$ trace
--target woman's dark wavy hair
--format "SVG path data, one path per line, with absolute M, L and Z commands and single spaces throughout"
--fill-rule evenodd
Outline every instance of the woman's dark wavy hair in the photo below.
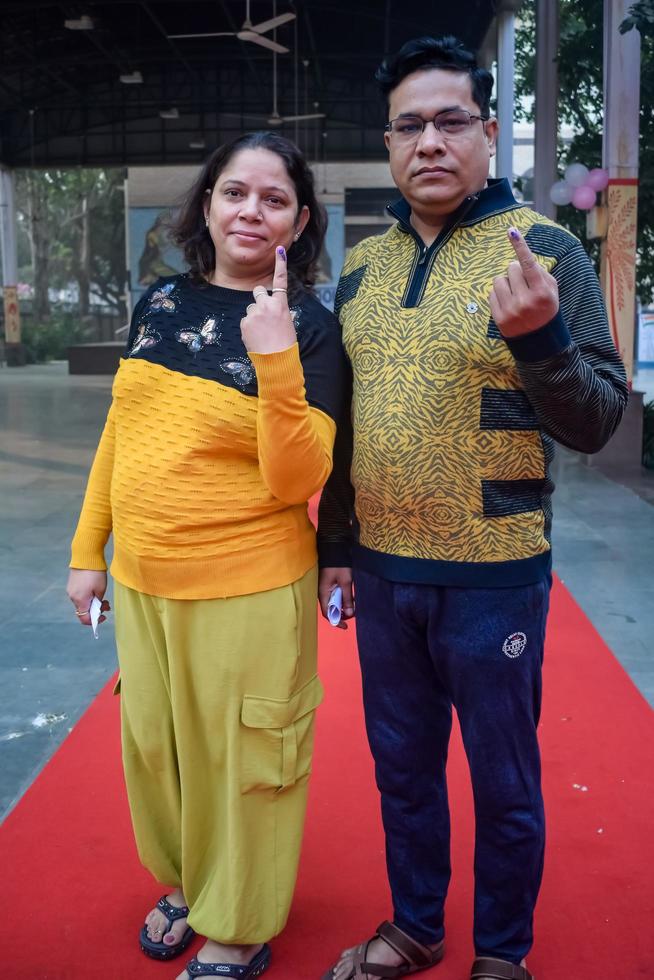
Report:
M 477 65 L 474 54 L 465 47 L 462 42 L 453 36 L 433 37 L 427 36 L 407 41 L 396 54 L 384 60 L 375 73 L 375 78 L 385 99 L 389 100 L 390 93 L 409 75 L 420 70 L 439 69 L 467 73 L 470 78 L 473 99 L 479 107 L 481 116 L 489 116 L 493 79 L 491 73 Z
M 312 171 L 298 148 L 291 141 L 276 133 L 261 131 L 242 135 L 216 149 L 207 160 L 171 225 L 170 237 L 183 251 L 192 278 L 202 282 L 213 272 L 215 265 L 215 248 L 206 225 L 203 206 L 207 190 L 212 191 L 218 178 L 235 154 L 245 149 L 266 149 L 280 157 L 294 186 L 298 202 L 298 213 L 306 204 L 310 213 L 309 220 L 300 238 L 288 250 L 289 297 L 297 296 L 303 289 L 310 290 L 316 280 L 318 261 L 327 229 L 326 211 L 316 198 Z

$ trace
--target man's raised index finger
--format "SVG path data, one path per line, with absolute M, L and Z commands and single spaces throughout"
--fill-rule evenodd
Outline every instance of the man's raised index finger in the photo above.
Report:
M 522 270 L 524 277 L 528 284 L 534 281 L 535 275 L 538 273 L 539 265 L 534 255 L 520 233 L 516 228 L 512 227 L 508 229 L 508 235 Z
M 284 247 L 280 245 L 276 249 L 276 257 L 273 278 L 273 290 L 287 290 L 287 284 L 288 280 L 287 273 L 287 257 Z

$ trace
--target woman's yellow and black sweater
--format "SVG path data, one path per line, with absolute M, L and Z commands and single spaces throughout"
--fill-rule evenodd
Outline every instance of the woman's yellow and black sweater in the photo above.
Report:
M 133 315 L 127 348 L 114 381 L 112 402 L 90 475 L 78 527 L 72 545 L 72 568 L 105 570 L 104 549 L 111 532 L 114 540 L 113 577 L 122 584 L 145 593 L 169 598 L 202 599 L 247 594 L 279 587 L 300 578 L 316 561 L 315 533 L 307 515 L 306 500 L 323 486 L 331 470 L 336 419 L 341 411 L 345 366 L 337 320 L 307 293 L 292 308 L 298 342 L 290 349 L 274 354 L 246 353 L 239 327 L 252 293 L 193 282 L 187 274 L 159 280 L 138 302 Z
M 554 441 L 588 454 L 601 448 L 618 425 L 627 401 L 626 375 L 610 334 L 601 291 L 593 267 L 578 240 L 565 229 L 516 201 L 506 180 L 491 180 L 483 191 L 466 199 L 431 246 L 425 246 L 411 225 L 409 204 L 403 200 L 388 209 L 398 222 L 384 235 L 364 240 L 349 254 L 335 298 L 344 344 L 353 372 L 352 411 L 339 426 L 332 474 L 322 494 L 318 532 L 321 565 L 358 567 L 393 581 L 482 588 L 525 585 L 543 579 L 550 571 L 551 475 Z M 557 279 L 561 307 L 555 319 L 533 333 L 506 341 L 491 317 L 488 300 L 495 276 L 504 275 L 514 254 L 506 233 L 510 224 L 518 228 L 540 263 Z

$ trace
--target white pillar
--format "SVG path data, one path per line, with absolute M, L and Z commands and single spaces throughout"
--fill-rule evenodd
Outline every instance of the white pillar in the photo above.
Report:
M 602 278 L 613 337 L 625 364 L 630 381 L 633 374 L 636 250 L 638 187 L 640 82 L 640 33 L 634 29 L 622 35 L 618 27 L 626 17 L 633 0 L 604 0 L 604 115 L 603 164 L 609 171 L 609 184 L 606 194 L 608 209 L 608 234 L 603 247 Z
M 559 0 L 537 0 L 536 11 L 536 64 L 535 109 L 534 176 L 533 192 L 535 209 L 548 217 L 556 218 L 556 207 L 550 199 L 549 190 L 557 178 L 557 150 L 558 116 L 557 112 L 558 80 L 557 60 L 559 39 Z
M 506 4 L 497 15 L 498 29 L 497 56 L 497 114 L 499 125 L 496 164 L 496 177 L 508 177 L 511 184 L 513 183 L 513 121 L 515 92 L 514 88 L 515 58 L 515 16 L 512 4 Z
M 604 0 L 604 113 L 603 166 L 608 168 L 610 177 L 616 179 L 637 179 L 639 160 L 640 58 L 640 34 L 635 28 L 625 34 L 620 33 L 619 26 L 626 17 L 633 0 Z
M 17 285 L 17 280 L 16 214 L 15 207 L 15 196 L 13 172 L 0 166 L 0 247 L 2 255 L 2 285 Z
M 0 247 L 2 254 L 2 277 L 6 355 L 8 365 L 17 366 L 24 363 L 25 355 L 21 342 L 20 313 L 17 286 L 18 277 L 17 270 L 17 246 L 14 180 L 12 171 L 0 167 Z

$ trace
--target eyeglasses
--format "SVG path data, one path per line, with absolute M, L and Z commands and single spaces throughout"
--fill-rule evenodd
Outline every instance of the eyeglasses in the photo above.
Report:
M 385 130 L 390 133 L 399 142 L 408 144 L 417 141 L 428 123 L 432 122 L 437 131 L 448 141 L 463 138 L 469 135 L 473 121 L 478 120 L 484 122 L 488 120 L 489 116 L 474 115 L 465 110 L 456 109 L 439 113 L 432 118 L 426 120 L 419 116 L 406 114 L 393 119 L 385 126 Z

